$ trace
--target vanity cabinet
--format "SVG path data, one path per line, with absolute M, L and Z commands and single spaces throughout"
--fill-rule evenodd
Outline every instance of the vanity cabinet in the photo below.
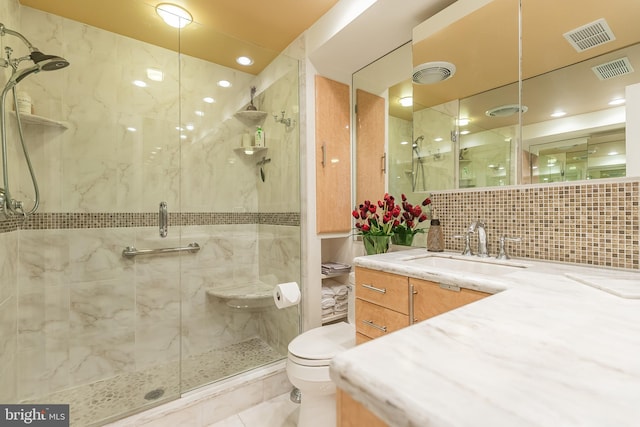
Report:
M 454 286 L 444 285 L 429 281 L 410 278 L 408 283 L 413 286 L 414 294 L 414 322 L 419 322 L 476 301 L 491 295 L 487 293 Z
M 364 268 L 356 267 L 356 345 L 397 330 L 416 322 L 422 321 L 481 299 L 491 295 L 491 294 L 439 283 Z M 387 425 L 362 405 L 342 390 L 337 391 L 337 427 L 367 426 L 372 427 L 386 427 Z
M 355 316 L 356 320 L 356 343 L 358 344 L 400 329 L 410 324 L 409 312 L 410 300 L 408 278 L 403 276 L 357 267 L 356 274 L 355 306 L 356 310 Z

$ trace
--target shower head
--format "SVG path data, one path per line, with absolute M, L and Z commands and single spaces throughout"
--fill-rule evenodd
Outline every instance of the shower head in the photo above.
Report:
M 54 55 L 46 55 L 35 48 L 30 55 L 31 60 L 38 66 L 40 70 L 45 71 L 50 71 L 60 69 L 68 66 L 69 62 L 65 59 L 61 57 Z
M 414 140 L 413 145 L 414 148 L 418 146 L 424 139 L 424 137 L 425 136 L 421 135 Z
M 7 84 L 7 88 L 17 84 L 29 75 L 40 71 L 40 67 L 38 65 L 34 65 L 34 66 L 24 69 L 14 73 Z

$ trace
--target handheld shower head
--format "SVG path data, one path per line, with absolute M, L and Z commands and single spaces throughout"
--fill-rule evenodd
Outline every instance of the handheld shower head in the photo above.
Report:
M 69 62 L 65 59 L 61 57 L 54 55 L 46 55 L 36 49 L 31 52 L 30 57 L 33 62 L 38 66 L 40 70 L 45 71 L 50 71 L 60 69 L 69 66 Z

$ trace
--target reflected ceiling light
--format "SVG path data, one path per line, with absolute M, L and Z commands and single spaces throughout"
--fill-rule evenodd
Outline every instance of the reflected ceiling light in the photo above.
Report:
M 419 84 L 434 84 L 451 78 L 455 73 L 456 69 L 455 65 L 449 62 L 441 61 L 422 63 L 414 68 L 412 78 L 413 82 Z
M 406 141 L 401 141 L 400 144 L 402 145 L 406 145 L 410 142 Z
M 168 25 L 174 28 L 183 28 L 189 24 L 194 20 L 191 15 L 188 11 L 181 7 L 173 4 L 167 3 L 161 3 L 156 6 L 156 12 L 164 21 Z
M 231 87 L 232 86 L 231 82 L 230 82 L 226 80 L 221 80 L 217 82 L 218 86 L 225 88 Z
M 195 113 L 198 116 L 202 117 L 206 114 L 202 111 L 196 110 Z
M 146 72 L 147 76 L 150 80 L 159 82 L 163 81 L 164 77 L 164 73 L 160 70 L 151 68 L 147 68 Z
M 139 80 L 135 80 L 132 82 L 135 86 L 143 88 L 146 87 L 147 87 L 147 83 L 143 81 Z
M 612 156 L 620 154 L 616 151 L 612 151 L 607 154 L 610 156 Z
M 611 106 L 621 105 L 625 103 L 626 102 L 625 98 L 617 98 L 612 100 L 607 104 Z
M 406 97 L 403 97 L 398 100 L 399 104 L 403 107 L 409 107 L 413 105 L 413 98 L 410 96 Z
M 556 118 L 561 117 L 566 115 L 567 113 L 563 111 L 557 111 L 553 113 L 552 112 L 551 117 L 552 117 Z
M 458 126 L 465 126 L 469 124 L 471 120 L 467 118 L 461 118 L 456 121 Z
M 127 127 L 126 130 L 130 132 L 135 132 L 138 130 L 134 127 Z
M 215 102 L 215 100 L 211 97 L 206 97 L 202 99 L 204 100 L 203 101 L 210 104 Z
M 193 131 L 194 129 L 195 128 L 193 124 L 190 123 L 186 125 L 186 129 L 190 131 Z
M 180 136 L 181 140 L 182 138 L 183 140 L 187 138 L 187 136 L 183 134 L 181 134 Z
M 248 66 L 253 64 L 254 62 L 252 59 L 246 56 L 241 56 L 236 59 L 236 61 L 237 63 L 244 66 Z
M 433 140 L 436 142 L 441 142 L 443 139 L 444 138 L 438 137 Z
M 460 132 L 460 135 L 466 135 L 470 133 L 470 131 L 468 130 L 464 130 Z
M 491 117 L 507 117 L 520 112 L 524 113 L 528 111 L 528 107 L 523 105 L 522 107 L 517 104 L 507 104 L 509 105 L 504 105 L 496 107 L 490 109 L 485 112 L 486 116 Z

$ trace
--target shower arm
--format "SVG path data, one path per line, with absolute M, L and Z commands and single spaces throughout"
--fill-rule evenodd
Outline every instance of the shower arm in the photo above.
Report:
M 35 51 L 39 50 L 33 46 L 23 35 L 16 31 L 8 29 L 3 25 L 5 24 L 0 23 L 0 36 L 4 36 L 8 34 L 18 38 L 26 45 L 31 52 Z

